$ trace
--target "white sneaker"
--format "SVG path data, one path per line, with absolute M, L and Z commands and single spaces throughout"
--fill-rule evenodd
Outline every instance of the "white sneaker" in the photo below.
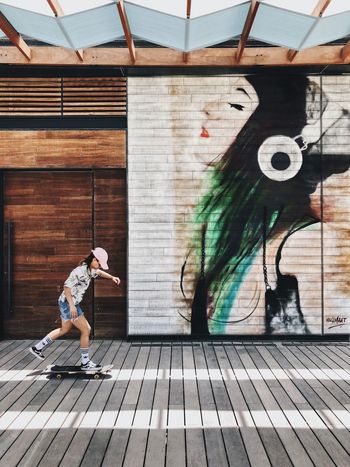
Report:
M 44 360 L 45 358 L 42 352 L 36 349 L 35 345 L 34 347 L 30 347 L 29 349 L 30 353 L 36 357 L 37 358 L 41 360 Z
M 96 364 L 90 360 L 85 364 L 81 364 L 81 370 L 85 371 L 98 370 L 99 370 L 103 367 L 99 364 Z

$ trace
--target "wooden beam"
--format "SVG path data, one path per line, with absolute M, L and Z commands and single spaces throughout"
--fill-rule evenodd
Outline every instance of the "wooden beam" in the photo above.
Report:
M 187 0 L 186 15 L 186 35 L 185 42 L 187 42 L 188 32 L 190 19 L 191 11 L 191 0 Z M 189 54 L 188 52 L 184 52 L 183 55 L 183 59 L 184 63 L 186 63 L 188 62 Z
M 55 15 L 56 17 L 63 16 L 64 16 L 64 13 L 58 1 L 59 0 L 47 0 L 48 3 L 51 9 Z
M 348 63 L 350 60 L 350 40 L 342 47 L 341 52 L 341 57 L 343 61 L 343 62 Z
M 27 60 L 31 60 L 31 50 L 22 37 L 1 12 L 0 14 L 0 28 L 3 32 Z
M 256 15 L 259 6 L 259 2 L 256 0 L 251 0 L 251 4 L 249 9 L 245 23 L 241 36 L 237 49 L 236 56 L 236 62 L 239 63 L 241 59 L 244 50 Z
M 312 16 L 319 17 L 321 17 L 326 9 L 329 5 L 331 2 L 331 0 L 319 0 L 318 4 L 317 4 L 312 13 Z
M 58 0 L 47 0 L 48 3 L 51 9 L 56 17 L 60 17 L 64 16 L 64 13 L 60 5 Z M 80 49 L 79 50 L 75 50 L 75 53 L 81 62 L 83 62 L 84 58 L 83 57 L 83 51 L 84 50 Z M 66 37 L 68 41 L 69 40 L 68 36 L 62 28 L 62 33 L 63 31 Z
M 292 68 L 297 65 L 321 65 L 344 64 L 341 54 L 343 46 L 339 45 L 321 46 L 306 49 L 300 52 L 292 64 L 287 58 L 288 49 L 279 47 L 269 47 L 247 48 L 240 62 L 240 67 L 263 66 L 288 66 Z M 137 48 L 138 56 L 136 66 L 147 67 L 231 67 L 234 73 L 235 62 L 231 48 L 208 48 L 191 52 L 188 62 L 184 65 L 182 52 L 165 48 Z M 7 64 L 48 65 L 71 66 L 80 64 L 79 59 L 68 49 L 57 47 L 50 47 L 40 46 L 31 48 L 31 62 L 29 63 L 19 50 L 11 46 L 1 46 L 0 51 L 0 64 Z M 84 65 L 91 66 L 99 65 L 124 67 L 135 66 L 127 48 L 111 48 L 97 47 L 84 50 Z
M 186 16 L 189 20 L 191 13 L 191 0 L 187 0 L 186 12 Z
M 125 37 L 129 51 L 132 62 L 135 63 L 136 59 L 136 55 L 135 48 L 128 21 L 125 10 L 123 0 L 119 0 L 117 4 L 118 11 L 124 32 Z
M 317 17 L 321 17 L 328 6 L 330 4 L 331 0 L 319 0 L 312 13 L 311 16 Z M 290 61 L 294 61 L 293 60 L 298 53 L 299 51 L 291 49 L 288 52 L 288 58 Z

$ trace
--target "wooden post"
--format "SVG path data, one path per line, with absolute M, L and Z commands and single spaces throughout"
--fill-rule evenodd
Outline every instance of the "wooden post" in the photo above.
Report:
M 188 31 L 190 26 L 189 26 L 191 10 L 191 0 L 187 0 L 186 19 L 186 23 L 185 42 L 186 47 L 187 45 Z M 184 52 L 183 55 L 183 61 L 184 63 L 188 63 L 189 54 L 188 52 Z
M 47 0 L 48 3 L 55 16 L 58 17 L 64 16 L 64 13 L 60 5 L 58 0 Z M 77 50 L 75 50 L 75 52 L 81 62 L 83 62 L 83 50 L 81 49 Z M 68 35 L 63 31 L 67 39 L 70 42 Z
M 236 62 L 239 63 L 241 59 L 242 55 L 248 39 L 249 35 L 251 29 L 259 6 L 259 3 L 255 0 L 251 0 L 251 4 L 245 23 L 241 36 L 237 49 L 236 56 Z
M 316 6 L 313 11 L 311 16 L 317 17 L 321 17 L 328 6 L 330 4 L 331 0 L 319 0 L 318 4 Z M 299 52 L 300 51 L 296 50 L 290 49 L 288 52 L 288 59 L 289 61 L 293 61 L 293 60 Z
M 120 18 L 122 25 L 124 31 L 125 37 L 129 51 L 130 56 L 133 63 L 135 63 L 136 59 L 136 55 L 135 48 L 128 21 L 125 11 L 123 0 L 119 0 L 117 6 Z
M 8 38 L 26 58 L 30 61 L 31 59 L 31 50 L 22 37 L 7 19 L 1 12 L 0 14 L 0 28 Z

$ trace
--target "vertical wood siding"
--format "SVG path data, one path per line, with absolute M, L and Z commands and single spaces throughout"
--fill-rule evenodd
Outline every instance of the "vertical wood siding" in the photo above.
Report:
M 90 286 L 82 305 L 87 317 L 94 326 L 96 335 L 100 337 L 112 337 L 125 336 L 126 318 L 126 152 L 125 131 L 117 130 L 82 131 L 66 130 L 62 131 L 0 131 L 0 169 L 30 169 L 21 171 L 9 170 L 4 171 L 4 253 L 7 246 L 6 227 L 8 221 L 14 223 L 12 257 L 13 274 L 12 279 L 13 313 L 9 316 L 5 302 L 1 305 L 1 314 L 4 320 L 4 332 L 7 337 L 40 337 L 54 326 L 58 315 L 57 299 L 67 276 L 80 260 L 87 256 L 94 246 L 102 246 L 109 252 L 111 273 L 121 276 L 122 283 L 119 288 L 110 281 L 102 280 L 96 281 L 94 295 Z M 3 288 L 5 301 L 7 296 L 6 255 L 4 254 L 4 268 L 5 274 Z M 29 171 L 34 168 L 51 170 Z
M 126 188 L 125 171 L 108 170 L 95 172 L 94 181 L 94 232 L 95 246 L 102 246 L 109 252 L 109 273 L 120 277 L 121 283 L 118 287 L 110 281 L 100 280 L 95 281 L 94 297 L 95 305 L 95 336 L 100 337 L 123 337 L 126 333 L 126 235 L 127 231 L 126 214 Z
M 63 289 L 63 284 L 71 269 L 77 266 L 78 261 L 84 258 L 91 249 L 93 232 L 91 228 L 92 220 L 92 174 L 85 172 L 66 173 L 12 172 L 5 175 L 5 220 L 13 222 L 12 249 L 12 295 L 13 301 L 12 314 L 5 317 L 5 335 L 9 337 L 24 338 L 45 335 L 50 330 L 59 325 L 54 322 L 59 316 L 57 300 Z M 91 322 L 92 302 L 91 289 L 84 298 L 84 313 Z M 5 313 L 4 306 L 1 311 Z

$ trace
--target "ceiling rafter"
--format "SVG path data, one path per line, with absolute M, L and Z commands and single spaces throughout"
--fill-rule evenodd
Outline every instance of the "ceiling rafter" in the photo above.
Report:
M 133 38 L 130 29 L 129 24 L 125 10 L 123 0 L 119 0 L 117 4 L 118 11 L 123 29 L 129 52 L 132 62 L 135 63 L 136 61 L 136 53 Z
M 0 28 L 3 32 L 8 38 L 17 48 L 23 55 L 27 60 L 31 61 L 31 50 L 20 34 L 18 32 L 0 11 Z
M 47 2 L 56 17 L 60 17 L 64 16 L 64 13 L 60 5 L 58 0 L 47 0 Z M 83 57 L 83 51 L 84 50 L 80 49 L 79 50 L 75 50 L 75 52 L 81 62 L 83 62 L 84 58 Z M 69 42 L 71 43 L 70 39 L 63 29 L 60 24 L 60 26 L 62 31 Z
M 191 0 L 187 0 L 186 15 L 186 27 L 185 40 L 185 44 L 187 47 L 187 43 L 189 31 L 189 26 L 191 11 Z M 184 52 L 183 55 L 183 59 L 184 63 L 188 63 L 189 54 L 188 52 Z
M 311 16 L 317 17 L 321 17 L 328 6 L 331 2 L 331 0 L 319 0 L 312 13 Z M 300 51 L 296 50 L 290 49 L 288 52 L 288 58 L 290 61 L 294 61 L 293 60 L 299 52 Z
M 251 0 L 251 4 L 249 9 L 245 23 L 241 36 L 237 49 L 236 56 L 235 56 L 237 64 L 238 63 L 239 63 L 241 59 L 244 50 L 251 30 L 259 5 L 259 2 L 256 0 Z
M 47 2 L 49 5 L 51 9 L 56 17 L 60 16 L 64 16 L 64 13 L 58 1 L 59 0 L 47 0 Z

